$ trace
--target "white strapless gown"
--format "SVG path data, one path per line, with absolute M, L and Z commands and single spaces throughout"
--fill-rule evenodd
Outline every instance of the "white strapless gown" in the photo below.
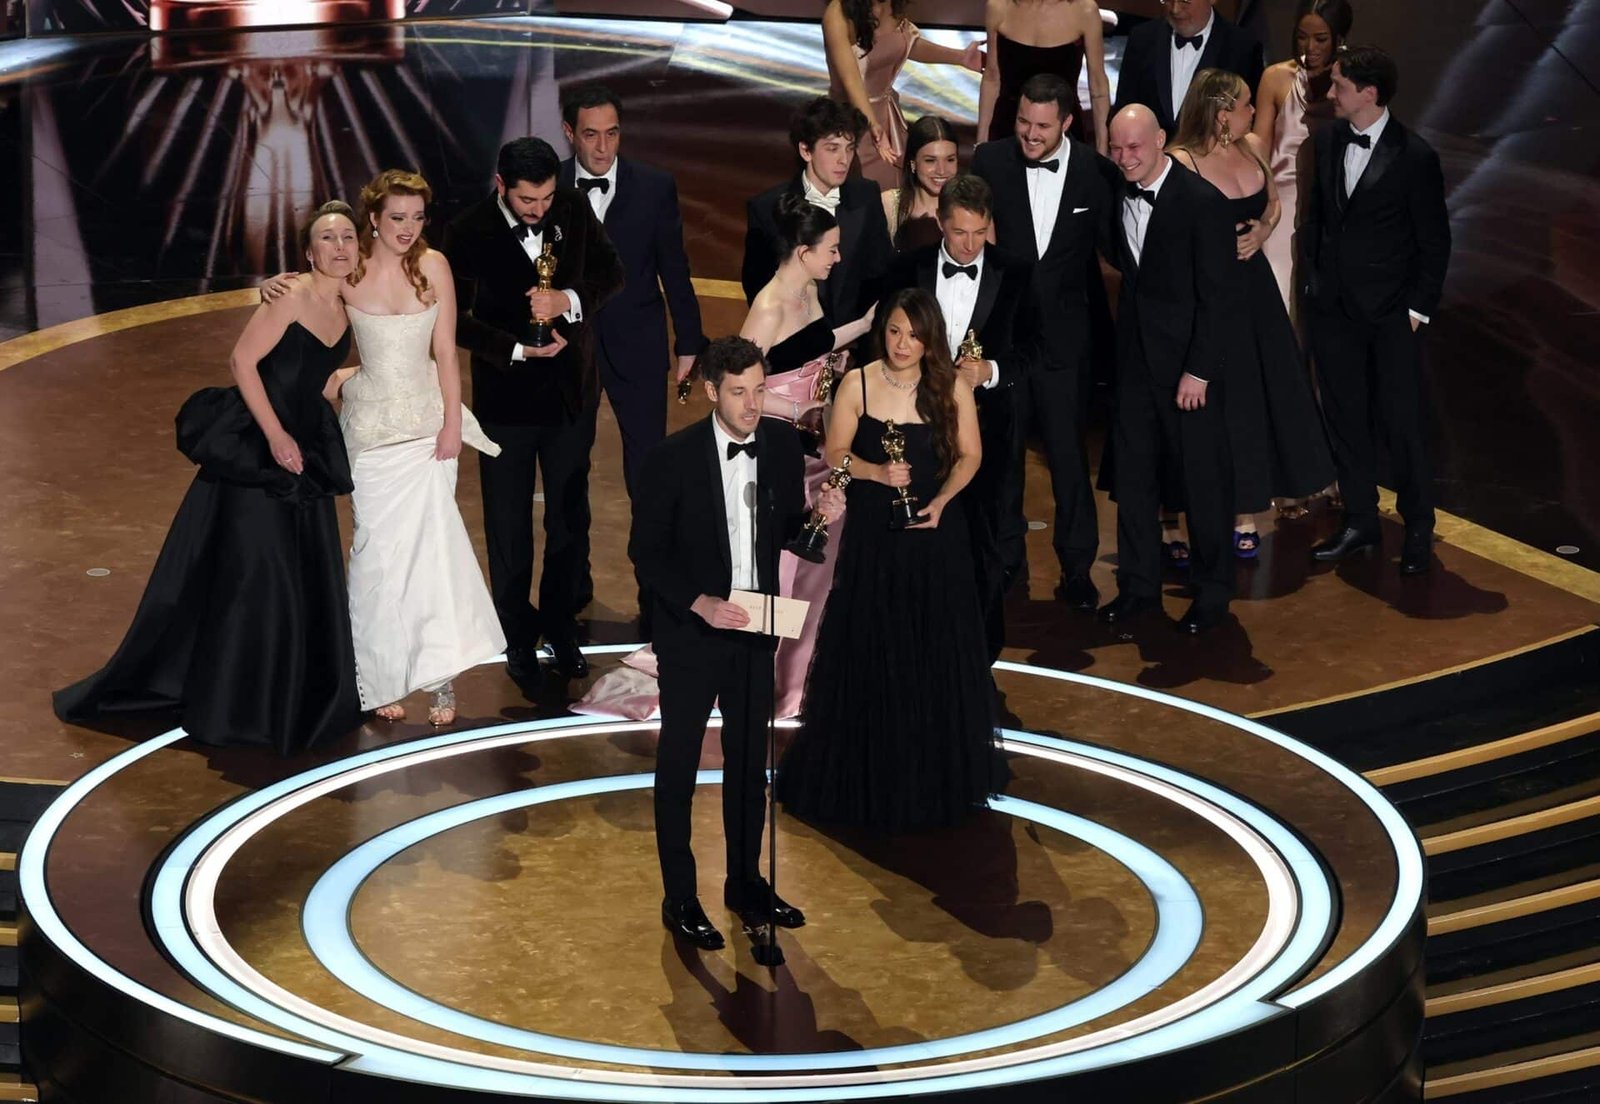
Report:
M 347 575 L 360 702 L 368 710 L 394 702 L 417 690 L 436 690 L 462 672 L 503 652 L 505 639 L 455 499 L 458 462 L 435 460 L 436 437 L 443 424 L 443 402 L 431 349 L 437 304 L 419 313 L 374 316 L 347 307 L 362 366 L 344 386 L 340 421 L 350 458 L 355 487 L 352 499 L 355 528 Z M 462 441 L 492 456 L 500 452 L 467 409 L 462 412 Z

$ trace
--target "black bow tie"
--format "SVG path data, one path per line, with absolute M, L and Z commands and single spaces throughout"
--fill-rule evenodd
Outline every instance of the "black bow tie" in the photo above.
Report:
M 1059 158 L 1042 161 L 1025 161 L 1025 167 L 1029 169 L 1044 169 L 1053 173 L 1058 172 L 1060 165 Z
M 1136 201 L 1142 200 L 1148 203 L 1153 207 L 1156 199 L 1156 192 L 1153 190 L 1146 190 L 1141 188 L 1135 184 L 1130 184 L 1128 188 L 1127 196 L 1129 200 Z
M 1344 140 L 1349 145 L 1355 145 L 1367 149 L 1371 149 L 1372 143 L 1372 139 L 1370 134 L 1361 134 L 1355 133 L 1353 129 L 1347 128 Z
M 978 269 L 975 264 L 963 266 L 947 261 L 941 266 L 944 278 L 950 278 L 958 274 L 964 274 L 972 280 L 978 279 Z
M 603 194 L 608 193 L 610 184 L 609 179 L 588 177 L 577 179 L 577 186 L 586 194 L 591 190 L 596 188 Z
M 1176 49 L 1180 49 L 1191 46 L 1198 51 L 1203 47 L 1204 33 L 1186 37 L 1175 32 L 1173 41 Z
M 519 220 L 517 224 L 511 228 L 519 240 L 524 241 L 534 235 L 542 233 L 542 220 L 538 225 Z
M 757 454 L 756 445 L 753 438 L 742 443 L 736 442 L 729 442 L 726 447 L 727 459 L 732 460 L 741 452 L 746 454 L 752 458 L 756 458 Z

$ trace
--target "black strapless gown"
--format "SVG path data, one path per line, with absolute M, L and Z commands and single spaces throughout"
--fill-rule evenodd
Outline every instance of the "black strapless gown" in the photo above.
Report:
M 1032 46 L 1016 42 L 1001 34 L 996 34 L 996 49 L 1001 75 L 1001 83 L 986 140 L 993 140 L 1012 136 L 1015 131 L 1015 119 L 1020 99 L 1020 90 L 1027 80 L 1039 73 L 1052 73 L 1064 79 L 1077 95 L 1084 55 L 1081 40 L 1049 47 Z M 1083 126 L 1081 108 L 1075 115 L 1073 134 L 1082 139 L 1087 128 Z
M 931 245 L 939 244 L 943 239 L 936 217 L 930 216 L 917 216 L 908 219 L 896 230 L 893 236 L 894 249 L 898 252 L 909 252 Z
M 802 708 L 801 727 L 779 765 L 775 792 L 789 813 L 816 823 L 859 826 L 890 832 L 936 828 L 957 823 L 1005 784 L 1005 767 L 997 751 L 993 687 L 988 665 L 983 616 L 961 495 L 948 504 L 935 530 L 890 531 L 887 527 L 894 490 L 882 484 L 860 480 L 851 483 L 833 585 L 821 621 Z M 924 504 L 939 491 L 938 463 L 927 425 L 903 425 L 915 496 Z M 851 449 L 861 458 L 883 463 L 883 422 L 864 414 Z
M 297 476 L 278 466 L 236 388 L 206 388 L 187 399 L 176 418 L 178 447 L 200 470 L 177 511 L 138 609 L 119 649 L 103 669 L 54 695 L 55 712 L 64 721 L 88 724 L 121 714 L 173 712 L 192 738 L 211 745 L 262 745 L 289 755 L 350 731 L 361 721 L 335 497 L 353 490 L 348 460 L 335 413 L 320 393 L 329 374 L 344 362 L 350 345 L 349 330 L 330 348 L 296 322 L 258 366 L 272 408 L 301 448 L 304 470 Z
M 1322 416 L 1312 391 L 1309 373 L 1266 253 L 1259 252 L 1244 263 L 1239 290 L 1241 317 L 1225 329 L 1231 340 L 1223 399 L 1234 462 L 1236 512 L 1253 513 L 1268 509 L 1273 498 L 1304 498 L 1328 486 L 1336 476 Z M 1265 187 L 1254 195 L 1228 200 L 1233 225 L 1262 216 L 1269 201 Z

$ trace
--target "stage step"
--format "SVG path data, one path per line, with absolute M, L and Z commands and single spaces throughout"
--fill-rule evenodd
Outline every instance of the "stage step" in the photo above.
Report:
M 1590 1104 L 1600 1096 L 1600 1032 L 1583 1035 L 1589 1045 L 1566 1048 L 1535 1047 L 1489 1055 L 1479 1059 L 1430 1068 L 1424 1088 L 1424 1101 L 1450 1100 L 1455 1104 Z
M 0 1101 L 38 1100 L 37 1090 L 22 1077 L 17 996 L 18 987 L 17 932 L 17 854 L 33 824 L 65 786 L 62 781 L 30 778 L 0 777 Z
M 1426 1005 L 1427 1026 L 1423 1049 L 1424 1062 L 1432 1067 L 1514 1047 L 1564 1039 L 1600 1021 L 1600 963 L 1591 963 L 1565 970 L 1430 998 Z
M 37 1102 L 39 1098 L 38 1090 L 36 1086 L 23 1080 L 20 1076 L 13 1073 L 0 1073 L 0 1102 Z

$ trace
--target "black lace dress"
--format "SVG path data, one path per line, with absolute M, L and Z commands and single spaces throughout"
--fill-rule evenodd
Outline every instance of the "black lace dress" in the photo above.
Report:
M 179 507 L 134 618 L 120 647 L 104 669 L 54 695 L 56 715 L 71 723 L 95 723 L 119 714 L 171 712 L 193 738 L 212 745 L 265 745 L 287 755 L 352 730 L 361 722 L 341 544 L 334 497 L 353 490 L 348 460 L 335 413 L 321 393 L 328 375 L 343 363 L 350 345 L 349 330 L 330 348 L 297 322 L 259 364 L 260 377 L 276 415 L 302 451 L 303 471 L 298 476 L 275 464 L 264 436 L 235 388 L 206 388 L 187 399 L 176 418 L 178 446 L 200 469 Z
M 859 479 L 850 484 L 833 586 L 824 611 L 807 683 L 800 728 L 780 764 L 775 792 L 787 811 L 806 820 L 893 832 L 949 826 L 982 804 L 1005 783 L 1005 768 L 997 750 L 994 695 L 969 534 L 960 495 L 948 504 L 936 529 L 891 531 L 888 526 L 893 488 Z M 913 474 L 912 491 L 923 504 L 937 494 L 941 482 L 931 430 L 924 424 L 905 424 L 906 457 Z M 863 412 L 851 450 L 860 458 L 880 463 L 888 459 L 881 442 L 885 423 Z

